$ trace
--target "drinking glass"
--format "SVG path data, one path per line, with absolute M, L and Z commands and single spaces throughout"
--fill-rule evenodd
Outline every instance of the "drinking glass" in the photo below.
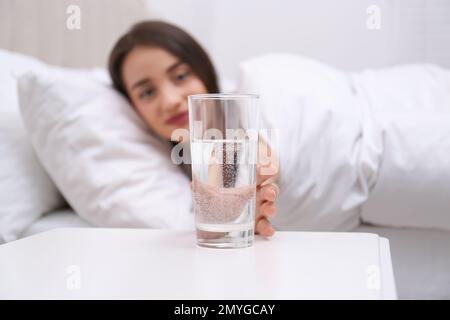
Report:
M 200 94 L 188 96 L 192 176 L 192 184 L 197 242 L 199 246 L 214 248 L 239 248 L 248 247 L 253 245 L 255 217 L 256 193 L 256 169 L 258 145 L 258 130 L 259 116 L 258 95 L 246 94 Z

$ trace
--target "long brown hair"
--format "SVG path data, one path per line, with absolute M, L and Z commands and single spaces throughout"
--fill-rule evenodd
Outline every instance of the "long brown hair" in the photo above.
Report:
M 113 48 L 109 57 L 108 70 L 114 87 L 126 97 L 130 100 L 126 90 L 122 75 L 122 69 L 123 63 L 127 55 L 137 46 L 156 46 L 166 50 L 190 66 L 194 74 L 203 82 L 209 93 L 214 93 L 219 92 L 217 77 L 214 67 L 208 55 L 195 39 L 182 29 L 174 25 L 161 21 L 154 21 L 146 21 L 135 24 L 132 28 L 119 39 Z

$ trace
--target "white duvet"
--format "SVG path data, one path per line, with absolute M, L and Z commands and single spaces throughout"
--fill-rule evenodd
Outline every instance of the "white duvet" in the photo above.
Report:
M 366 222 L 384 225 L 422 227 L 450 228 L 450 71 L 431 65 L 412 65 L 353 73 L 345 73 L 301 56 L 285 54 L 272 54 L 248 60 L 241 65 L 240 91 L 260 93 L 263 118 L 262 126 L 277 130 L 277 150 L 280 157 L 280 196 L 278 202 L 279 215 L 272 221 L 279 229 L 300 230 L 348 230 L 356 226 L 361 218 Z

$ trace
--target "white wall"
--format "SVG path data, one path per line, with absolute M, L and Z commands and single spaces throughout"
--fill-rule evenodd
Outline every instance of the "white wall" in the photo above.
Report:
M 124 33 L 133 22 L 152 17 L 151 13 L 145 11 L 146 7 L 141 0 L 51 0 L 0 0 L 0 48 L 31 55 L 52 64 L 75 67 L 105 66 L 110 50 L 120 35 Z M 67 26 L 68 13 L 67 8 L 75 4 L 79 9 L 80 29 L 71 30 Z
M 209 51 L 220 73 L 228 77 L 235 77 L 239 61 L 257 54 L 280 51 L 303 54 L 348 70 L 412 62 L 432 62 L 450 67 L 450 0 L 444 0 L 262 0 L 164 0 L 145 0 L 151 12 L 163 18 L 176 23 L 188 29 Z M 369 17 L 365 10 L 371 5 L 377 5 L 381 11 L 381 30 L 367 29 L 366 22 Z
M 0 0 L 0 47 L 33 55 L 51 63 L 68 66 L 85 67 L 96 65 L 105 65 L 111 46 L 130 24 L 145 18 L 162 18 L 177 23 L 191 32 L 209 51 L 221 75 L 232 79 L 236 74 L 239 61 L 255 55 L 270 52 L 289 52 L 302 54 L 321 60 L 334 66 L 350 70 L 419 61 L 436 63 L 450 67 L 450 0 L 163 0 Z M 78 30 L 67 30 L 65 22 L 67 18 L 66 7 L 70 4 L 79 5 L 82 15 L 82 28 Z M 369 30 L 365 22 L 370 18 L 365 11 L 371 5 L 377 5 L 381 11 L 381 30 Z

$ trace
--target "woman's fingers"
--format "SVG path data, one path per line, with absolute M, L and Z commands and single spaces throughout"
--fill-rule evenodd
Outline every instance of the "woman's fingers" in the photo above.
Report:
M 269 186 L 270 186 L 275 193 L 275 198 L 278 197 L 279 193 L 280 193 L 280 189 L 277 183 L 273 182 L 268 185 Z
M 257 199 L 256 199 L 258 203 L 265 201 L 269 201 L 274 202 L 276 199 L 279 193 L 279 187 L 274 183 L 272 183 L 267 185 L 259 187 L 257 194 Z
M 259 210 L 258 214 L 268 218 L 271 218 L 275 216 L 276 214 L 276 206 L 271 202 L 266 202 L 268 201 L 264 202 L 259 206 Z
M 274 235 L 275 231 L 275 229 L 273 228 L 268 220 L 264 218 L 260 218 L 256 223 L 256 233 L 260 234 L 262 236 L 266 237 L 270 237 Z
M 269 186 L 264 186 L 262 190 L 262 194 L 263 200 L 274 202 L 276 198 L 276 191 L 272 186 L 268 185 Z
M 279 192 L 278 186 L 274 183 L 260 187 L 257 193 L 257 212 L 255 229 L 256 233 L 257 233 L 265 237 L 272 237 L 275 231 L 268 219 L 274 217 L 276 214 L 276 208 L 274 203 Z

